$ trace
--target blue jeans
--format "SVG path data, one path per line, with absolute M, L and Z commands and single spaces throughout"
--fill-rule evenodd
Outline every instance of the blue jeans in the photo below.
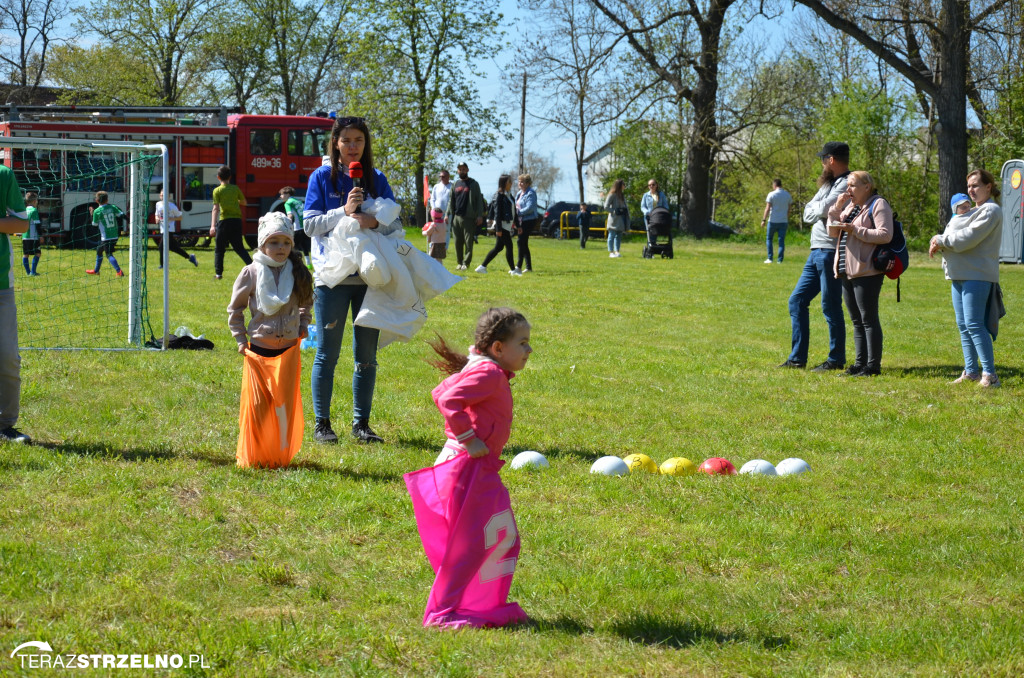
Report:
M 785 238 L 788 222 L 783 222 L 779 223 L 769 223 L 767 231 L 766 246 L 767 244 L 767 259 L 773 259 L 773 235 L 777 234 L 778 246 L 778 261 L 782 262 L 784 257 L 785 243 Z
M 618 252 L 620 248 L 621 244 L 622 232 L 608 229 L 607 244 L 609 252 Z
M 354 321 L 361 307 L 367 288 L 365 284 L 355 285 L 340 284 L 335 287 L 316 286 L 314 304 L 319 343 L 313 363 L 311 379 L 314 413 L 316 418 L 329 419 L 335 369 L 340 353 L 346 318 L 351 307 L 351 316 Z M 379 330 L 353 325 L 353 352 L 355 361 L 352 384 L 353 396 L 353 421 L 368 423 L 372 405 L 377 367 L 376 357 L 379 334 Z
M 987 303 L 992 286 L 991 282 L 971 280 L 952 280 L 952 302 L 959 331 L 964 359 L 965 371 L 976 375 L 979 371 L 978 363 L 980 358 L 982 372 L 995 374 L 992 338 L 986 326 L 986 315 Z
M 829 349 L 828 360 L 845 366 L 845 321 L 842 303 L 842 288 L 841 281 L 835 278 L 833 272 L 834 249 L 812 249 L 806 262 L 800 277 L 789 299 L 789 307 L 792 324 L 792 351 L 788 359 L 800 363 L 807 363 L 809 340 L 809 304 L 820 292 L 822 297 L 822 310 L 829 328 Z

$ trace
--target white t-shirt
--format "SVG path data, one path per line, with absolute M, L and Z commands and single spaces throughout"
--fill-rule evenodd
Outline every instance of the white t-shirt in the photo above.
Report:
M 786 223 L 788 220 L 788 212 L 792 199 L 791 195 L 784 189 L 778 188 L 768 194 L 766 201 L 771 207 L 768 222 L 771 223 Z
M 182 217 L 182 213 L 172 201 L 167 201 L 170 218 L 170 233 L 176 233 L 179 229 L 180 222 L 176 221 Z M 156 205 L 156 220 L 161 226 L 161 233 L 167 233 L 167 225 L 163 219 L 163 201 L 159 200 Z
M 452 184 L 450 181 L 447 185 L 439 181 L 433 188 L 431 192 L 430 205 L 431 209 L 437 209 L 444 213 L 446 212 L 450 198 Z

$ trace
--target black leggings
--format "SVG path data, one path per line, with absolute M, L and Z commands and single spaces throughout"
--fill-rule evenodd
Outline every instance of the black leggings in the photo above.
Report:
M 245 265 L 251 264 L 252 260 L 247 251 L 243 241 L 242 232 L 242 219 L 238 218 L 220 219 L 216 232 L 214 266 L 216 275 L 222 275 L 224 268 L 224 256 L 228 243 L 243 261 Z
M 514 269 L 513 256 L 513 245 L 510 231 L 498 226 L 496 233 L 496 243 L 486 256 L 482 264 L 485 268 L 504 248 L 506 256 L 506 259 L 510 270 Z
M 310 256 L 311 246 L 311 238 L 301 229 L 294 231 L 294 248 L 306 256 Z
M 182 247 L 177 238 L 173 235 L 170 235 L 168 245 L 169 251 L 177 254 L 184 258 L 188 259 L 189 255 Z M 164 265 L 163 256 L 162 237 L 158 233 L 151 236 L 156 245 L 159 256 L 160 267 Z
M 843 288 L 843 295 L 853 326 L 855 353 L 855 365 L 877 371 L 880 367 L 880 363 L 882 355 L 883 335 L 879 317 L 879 297 L 885 275 L 877 274 L 852 279 L 844 278 L 842 282 Z
M 521 222 L 520 232 L 517 239 L 518 257 L 518 261 L 517 268 L 524 270 L 532 270 L 532 263 L 528 240 L 536 224 L 537 219 L 530 219 Z

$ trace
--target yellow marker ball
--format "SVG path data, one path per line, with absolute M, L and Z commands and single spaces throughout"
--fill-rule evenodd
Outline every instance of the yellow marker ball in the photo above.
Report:
M 664 475 L 686 476 L 691 475 L 697 472 L 697 465 L 688 459 L 680 457 L 673 457 L 662 463 L 660 467 L 660 473 Z
M 655 461 L 645 454 L 633 454 L 622 458 L 627 465 L 631 473 L 642 470 L 654 474 L 658 474 L 658 467 Z

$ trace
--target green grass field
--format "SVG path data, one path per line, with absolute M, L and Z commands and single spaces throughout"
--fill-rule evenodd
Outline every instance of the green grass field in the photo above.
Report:
M 313 352 L 303 353 L 306 441 L 292 468 L 278 472 L 239 471 L 234 464 L 241 366 L 226 324 L 225 308 L 238 259 L 229 253 L 225 280 L 212 280 L 212 251 L 200 251 L 200 269 L 172 255 L 172 328 L 183 324 L 215 341 L 214 352 L 23 352 L 22 421 L 36 446 L 0 445 L 0 674 L 33 676 L 49 672 L 22 667 L 9 653 L 25 641 L 48 641 L 56 653 L 202 654 L 210 668 L 169 674 L 233 676 L 895 676 L 1016 676 L 1024 674 L 1024 540 L 1020 478 L 1024 476 L 1020 299 L 1024 297 L 1024 267 L 1002 267 L 1008 313 L 995 346 L 1002 390 L 950 385 L 963 363 L 941 263 L 915 252 L 897 305 L 894 282 L 886 281 L 882 301 L 885 353 L 880 378 L 858 379 L 775 368 L 789 354 L 788 298 L 808 251 L 791 242 L 785 264 L 767 266 L 761 245 L 681 240 L 673 260 L 641 260 L 639 240 L 623 245 L 623 259 L 611 260 L 602 245 L 533 240 L 535 272 L 514 280 L 499 262 L 430 304 L 428 326 L 411 342 L 382 349 L 372 423 L 387 445 L 314 445 L 308 377 Z M 433 331 L 468 346 L 476 317 L 487 305 L 512 305 L 532 321 L 534 356 L 512 385 L 517 414 L 505 457 L 530 448 L 546 454 L 552 469 L 539 474 L 504 470 L 524 544 L 511 594 L 535 621 L 517 629 L 447 632 L 420 627 L 432 575 L 419 541 L 401 474 L 431 464 L 444 440 L 442 420 L 428 395 L 440 376 L 424 362 Z M 655 458 L 725 456 L 738 466 L 751 459 L 804 458 L 814 471 L 799 477 L 598 477 L 587 472 L 596 457 L 638 452 Z M 351 348 L 347 336 L 336 380 L 333 420 L 341 433 L 351 413 Z M 828 336 L 817 302 L 812 309 L 811 362 L 824 360 Z

